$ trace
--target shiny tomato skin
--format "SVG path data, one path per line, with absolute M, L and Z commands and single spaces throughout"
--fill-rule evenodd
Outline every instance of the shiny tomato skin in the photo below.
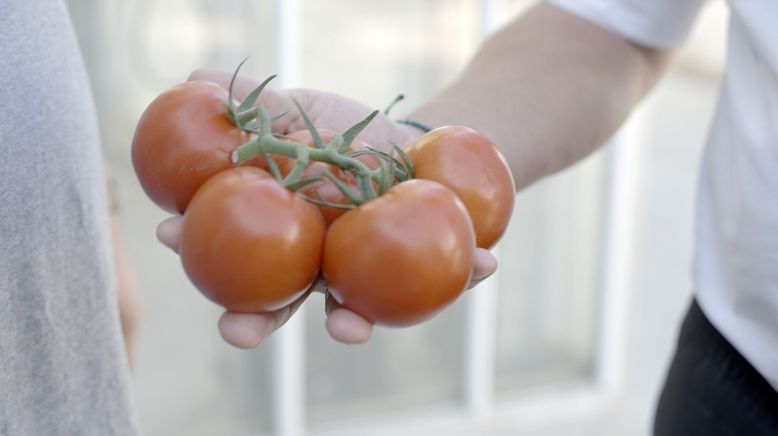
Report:
M 331 203 L 347 205 L 351 204 L 338 188 L 331 181 L 323 180 L 302 188 L 300 192 L 312 198 L 320 198 Z M 341 181 L 352 188 L 354 192 L 358 194 L 356 179 L 352 173 L 323 162 L 312 161 L 305 169 L 302 177 L 309 177 L 329 171 Z M 285 139 L 293 142 L 305 144 L 313 148 L 315 144 L 309 130 L 301 130 L 286 135 Z M 348 210 L 319 205 L 318 207 L 328 226 Z M 293 169 L 294 159 L 276 157 L 281 173 L 285 176 Z M 356 158 L 373 170 L 379 166 L 379 161 L 373 156 L 365 155 Z M 326 129 L 317 129 L 320 136 L 325 143 L 329 143 L 336 132 Z M 356 138 L 349 147 L 348 151 L 357 151 L 367 149 L 367 144 Z
M 456 299 L 466 287 L 471 277 L 475 247 L 475 238 L 471 223 L 464 206 L 452 191 L 440 184 L 426 180 L 410 180 L 396 185 L 380 197 L 346 213 L 332 224 L 326 235 L 322 271 L 335 300 L 374 323 L 389 326 L 409 326 L 429 319 Z
M 183 213 L 196 190 L 207 180 L 218 172 L 231 168 L 230 154 L 234 148 L 250 140 L 251 135 L 235 127 L 228 118 L 225 104 L 228 97 L 227 91 L 218 85 L 210 82 L 192 81 L 172 87 L 153 100 L 143 113 L 136 128 L 132 143 L 132 160 L 136 173 L 145 192 L 158 206 L 170 212 Z
M 448 126 L 436 129 L 421 137 L 405 149 L 414 164 L 415 177 L 421 179 L 434 180 L 453 190 L 465 205 L 474 225 L 478 248 L 492 248 L 504 233 L 509 223 L 515 200 L 515 186 L 513 176 L 505 159 L 498 149 L 489 139 L 472 129 L 459 126 Z
M 184 215 L 180 247 L 180 254 L 184 269 L 192 282 L 209 299 L 231 311 L 252 313 L 276 310 L 289 304 L 302 295 L 317 276 L 320 267 L 325 228 L 323 219 L 315 207 L 281 185 L 264 170 L 250 167 L 241 167 L 221 172 L 210 179 L 196 193 Z

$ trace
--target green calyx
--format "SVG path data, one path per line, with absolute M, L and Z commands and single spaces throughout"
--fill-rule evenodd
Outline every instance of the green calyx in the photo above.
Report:
M 288 189 L 295 191 L 322 180 L 328 180 L 340 191 L 350 204 L 339 204 L 326 201 L 314 190 L 315 198 L 303 195 L 306 200 L 314 204 L 344 209 L 352 209 L 383 194 L 397 183 L 413 178 L 413 166 L 409 157 L 394 143 L 389 153 L 369 147 L 363 150 L 350 151 L 349 147 L 379 112 L 375 111 L 341 134 L 334 135 L 328 143 L 323 140 L 299 102 L 294 102 L 312 138 L 314 146 L 292 142 L 271 132 L 271 124 L 287 114 L 272 116 L 263 108 L 255 105 L 265 87 L 275 76 L 269 77 L 250 93 L 242 103 L 236 107 L 232 99 L 232 90 L 238 73 L 245 60 L 237 67 L 230 84 L 226 113 L 236 127 L 256 135 L 254 139 L 236 148 L 231 155 L 232 162 L 238 166 L 258 157 L 264 158 L 271 174 Z M 304 177 L 304 170 L 311 161 L 324 162 L 352 174 L 356 182 L 356 189 L 338 178 L 330 171 L 311 177 Z M 292 169 L 286 176 L 282 175 L 274 156 L 283 156 L 295 160 Z M 374 156 L 378 163 L 377 168 L 372 169 L 357 157 L 367 155 Z

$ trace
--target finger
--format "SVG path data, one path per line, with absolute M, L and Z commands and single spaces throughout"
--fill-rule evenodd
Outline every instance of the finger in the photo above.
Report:
M 225 312 L 220 318 L 218 324 L 219 330 L 222 337 L 226 342 L 238 348 L 247 349 L 253 348 L 257 346 L 267 337 L 272 333 L 274 321 L 272 316 L 267 314 L 247 314 L 241 313 Z
M 311 292 L 307 293 L 289 305 L 276 311 L 265 313 L 243 313 L 225 312 L 219 320 L 218 325 L 221 336 L 228 343 L 238 348 L 247 349 L 256 347 L 260 344 L 275 331 L 284 325 L 299 308 Z
M 297 112 L 296 108 L 292 100 L 286 97 L 282 91 L 278 91 L 268 86 L 262 91 L 256 104 L 266 109 L 271 116 L 279 115 L 285 112 L 292 114 Z M 196 70 L 190 74 L 188 81 L 199 80 L 212 82 L 221 86 L 225 89 L 228 89 L 234 73 L 222 70 L 204 68 Z M 233 87 L 233 97 L 239 101 L 244 100 L 261 82 L 249 77 L 238 75 L 235 80 Z M 292 121 L 285 121 L 285 117 L 277 121 L 273 125 L 273 130 L 283 133 L 288 133 L 287 125 Z
M 186 81 L 206 81 L 215 83 L 228 90 L 232 77 L 232 73 L 222 70 L 216 69 L 204 68 L 193 71 Z M 253 78 L 239 75 L 236 79 L 233 88 L 233 96 L 239 100 L 242 100 L 261 83 Z
M 174 216 L 163 221 L 158 225 L 156 233 L 158 240 L 164 245 L 177 252 L 179 247 L 183 220 L 183 217 L 179 216 Z
M 346 344 L 360 344 L 365 343 L 370 339 L 373 329 L 373 324 L 361 316 L 337 303 L 331 295 L 327 293 L 326 300 L 326 307 L 327 319 L 325 323 L 325 327 L 332 338 L 337 341 Z
M 474 254 L 473 262 L 474 264 L 472 277 L 468 289 L 475 287 L 476 285 L 490 276 L 496 271 L 498 264 L 496 257 L 489 251 L 481 248 L 477 248 Z

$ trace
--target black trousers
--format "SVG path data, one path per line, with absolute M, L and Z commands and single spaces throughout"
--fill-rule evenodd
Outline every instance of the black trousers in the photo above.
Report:
M 708 320 L 694 300 L 683 323 L 678 342 L 678 346 L 668 374 L 657 408 L 654 425 L 654 436 L 778 436 L 778 393 L 724 338 Z M 778 353 L 778 349 L 768 351 Z

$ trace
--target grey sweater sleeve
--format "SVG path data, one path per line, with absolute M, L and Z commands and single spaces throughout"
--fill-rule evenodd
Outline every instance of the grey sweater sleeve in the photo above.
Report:
M 105 192 L 95 114 L 83 64 L 62 0 L 1 0 L 0 5 L 0 435 L 133 435 L 139 432 L 130 390 L 130 380 L 121 339 L 113 279 Z

